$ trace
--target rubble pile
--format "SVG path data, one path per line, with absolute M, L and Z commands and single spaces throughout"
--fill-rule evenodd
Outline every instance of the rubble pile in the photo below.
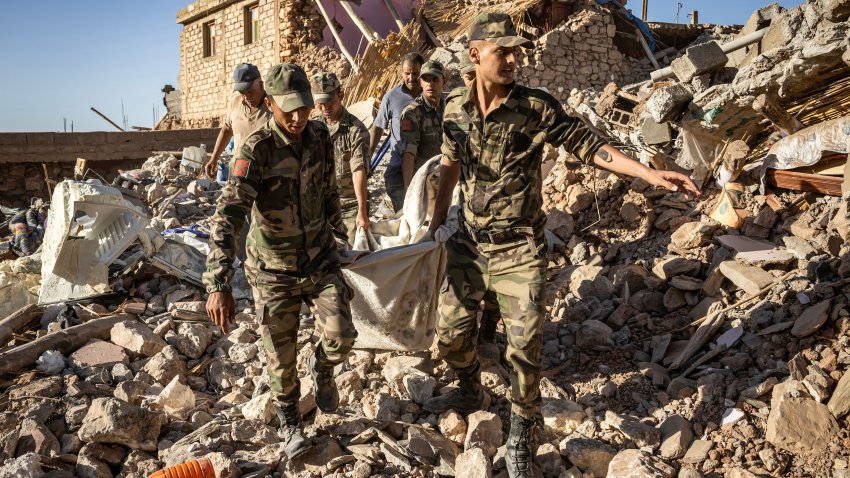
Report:
M 683 51 L 660 54 L 662 65 L 671 64 L 672 77 L 621 87 L 629 63 L 613 44 L 617 29 L 609 11 L 591 2 L 537 40 L 520 73 L 530 84 L 545 87 L 577 113 L 655 166 L 691 170 L 704 191 L 697 200 L 573 162 L 562 150 L 547 151 L 556 164 L 543 181 L 550 271 L 542 351 L 543 373 L 534 462 L 543 478 L 648 476 L 673 477 L 850 476 L 850 183 L 837 194 L 772 185 L 758 167 L 769 143 L 816 123 L 797 124 L 782 115 L 782 102 L 805 98 L 806 82 L 833 81 L 846 66 L 848 2 L 820 0 L 787 11 L 772 5 L 757 11 L 737 35 L 716 28 Z M 239 264 L 233 288 L 237 311 L 234 328 L 225 334 L 208 320 L 200 277 L 208 249 L 206 231 L 221 187 L 170 153 L 152 156 L 139 170 L 123 171 L 112 185 L 66 181 L 57 190 L 109 192 L 112 207 L 145 215 L 103 235 L 127 243 L 115 258 L 82 271 L 99 281 L 85 297 L 71 295 L 38 306 L 39 286 L 58 278 L 69 243 L 80 247 L 113 214 L 97 214 L 57 193 L 52 199 L 51 212 L 64 208 L 70 225 L 39 252 L 0 263 L 0 476 L 143 478 L 170 466 L 201 458 L 221 478 L 233 477 L 506 476 L 503 440 L 508 429 L 510 374 L 503 333 L 491 344 L 480 344 L 481 380 L 487 395 L 484 409 L 467 416 L 423 412 L 424 401 L 458 386 L 456 374 L 431 350 L 409 353 L 356 349 L 335 371 L 341 409 L 329 415 L 317 409 L 307 362 L 318 342 L 310 313 L 302 314 L 297 357 L 302 396 L 299 406 L 314 448 L 294 461 L 286 458 L 265 370 L 267 358 L 251 296 Z M 768 28 L 759 47 L 725 53 L 720 45 Z M 452 66 L 463 50 L 462 37 L 430 55 Z M 373 206 L 381 202 L 378 174 L 370 182 Z M 815 149 L 844 165 L 847 158 Z M 584 82 L 562 83 L 573 73 Z M 340 61 L 329 53 L 316 61 Z

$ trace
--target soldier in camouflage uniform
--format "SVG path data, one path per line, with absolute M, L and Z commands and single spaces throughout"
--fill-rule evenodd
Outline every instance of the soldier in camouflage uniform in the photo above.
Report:
M 313 75 L 311 82 L 313 98 L 322 114 L 317 118 L 328 126 L 334 150 L 335 167 L 339 192 L 343 224 L 345 225 L 349 245 L 353 245 L 357 225 L 369 229 L 369 217 L 366 161 L 368 157 L 369 138 L 366 126 L 343 106 L 344 92 L 335 73 L 324 72 Z
M 267 125 L 250 135 L 233 162 L 233 171 L 219 198 L 211 223 L 210 253 L 203 279 L 208 293 L 207 311 L 212 320 L 226 333 L 234 313 L 234 303 L 231 293 L 235 240 L 250 210 L 252 220 L 247 243 L 246 275 L 252 285 L 262 341 L 269 357 L 267 370 L 279 417 L 287 455 L 291 458 L 306 452 L 312 444 L 303 437 L 298 403 L 300 392 L 296 368 L 296 341 L 302 302 L 312 307 L 321 341 L 309 362 L 318 408 L 328 413 L 338 407 L 338 395 L 333 378 L 333 367 L 345 359 L 356 337 L 348 305 L 353 292 L 342 278 L 333 229 L 342 227 L 337 183 L 329 133 L 324 123 L 307 120 L 314 104 L 308 79 L 302 68 L 293 64 L 278 64 L 266 74 L 266 105 L 274 115 Z
M 433 157 L 441 153 L 442 133 L 442 120 L 445 103 L 442 92 L 445 85 L 445 73 L 443 65 L 436 61 L 428 61 L 423 66 L 419 77 L 422 93 L 409 104 L 402 112 L 400 129 L 402 158 L 402 169 L 405 193 L 408 188 L 414 174 L 423 164 Z
M 515 84 L 516 48 L 529 42 L 518 36 L 507 14 L 488 14 L 477 15 L 469 31 L 469 56 L 476 69 L 475 83 L 469 88 L 458 88 L 448 97 L 444 119 L 443 158 L 431 234 L 444 224 L 454 185 L 460 180 L 464 200 L 459 214 L 460 230 L 446 244 L 448 254 L 446 290 L 443 295 L 437 331 L 439 353 L 458 374 L 460 388 L 426 401 L 423 409 L 436 414 L 452 409 L 465 414 L 480 408 L 484 400 L 475 340 L 476 330 L 475 314 L 486 290 L 496 291 L 507 336 L 506 360 L 511 364 L 511 426 L 505 453 L 509 477 L 530 477 L 532 452 L 529 441 L 539 397 L 541 336 L 545 313 L 546 258 L 543 230 L 541 160 L 544 143 L 561 146 L 584 162 L 592 162 L 611 171 L 643 178 L 652 185 L 699 194 L 692 182 L 680 173 L 652 170 L 634 161 L 593 135 L 580 121 L 567 115 L 560 104 L 549 93 Z

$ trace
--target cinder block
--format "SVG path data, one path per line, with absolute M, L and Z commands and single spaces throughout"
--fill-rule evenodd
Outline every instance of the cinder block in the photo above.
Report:
M 683 56 L 674 60 L 671 64 L 674 73 L 680 82 L 687 83 L 691 81 L 693 77 L 701 74 L 711 72 L 721 68 L 726 65 L 728 58 L 717 42 L 712 41 L 688 48 Z
M 644 142 L 648 145 L 652 145 L 665 143 L 671 141 L 673 138 L 672 130 L 668 122 L 658 123 L 651 117 L 645 117 L 641 124 L 641 131 Z

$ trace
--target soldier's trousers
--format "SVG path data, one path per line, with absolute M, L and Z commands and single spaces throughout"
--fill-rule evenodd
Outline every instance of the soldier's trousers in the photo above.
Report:
M 480 252 L 478 245 L 460 231 L 447 241 L 447 278 L 440 308 L 440 316 L 437 327 L 438 347 L 440 355 L 453 369 L 462 369 L 474 365 L 478 360 L 476 347 L 477 329 L 477 312 L 486 291 L 496 292 L 507 339 L 506 359 L 513 367 L 510 396 L 512 411 L 526 418 L 534 417 L 539 399 L 540 362 L 539 358 L 542 345 L 542 329 L 545 316 L 545 282 L 547 261 L 541 239 L 539 243 L 523 239 L 505 250 L 491 253 Z
M 263 344 L 268 356 L 267 370 L 270 387 L 278 403 L 290 403 L 299 399 L 300 390 L 296 367 L 298 333 L 302 303 L 306 303 L 311 309 L 315 317 L 315 328 L 321 339 L 316 355 L 322 365 L 336 365 L 344 361 L 354 342 L 357 334 L 352 322 L 349 303 L 353 293 L 338 268 L 327 272 L 314 282 L 308 279 L 307 283 L 295 290 L 271 292 L 263 287 L 253 287 L 255 306 L 261 326 L 260 331 Z
M 341 213 L 342 217 L 342 221 L 346 228 L 347 238 L 349 246 L 353 246 L 356 233 L 356 220 L 358 209 L 354 208 Z

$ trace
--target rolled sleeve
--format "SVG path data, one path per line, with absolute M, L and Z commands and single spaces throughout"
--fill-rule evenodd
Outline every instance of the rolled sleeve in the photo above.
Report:
M 555 147 L 563 146 L 567 152 L 576 156 L 585 164 L 591 164 L 595 154 L 606 142 L 587 128 L 581 121 L 568 115 L 560 105 L 556 104 L 544 115 L 546 137 L 545 141 Z

